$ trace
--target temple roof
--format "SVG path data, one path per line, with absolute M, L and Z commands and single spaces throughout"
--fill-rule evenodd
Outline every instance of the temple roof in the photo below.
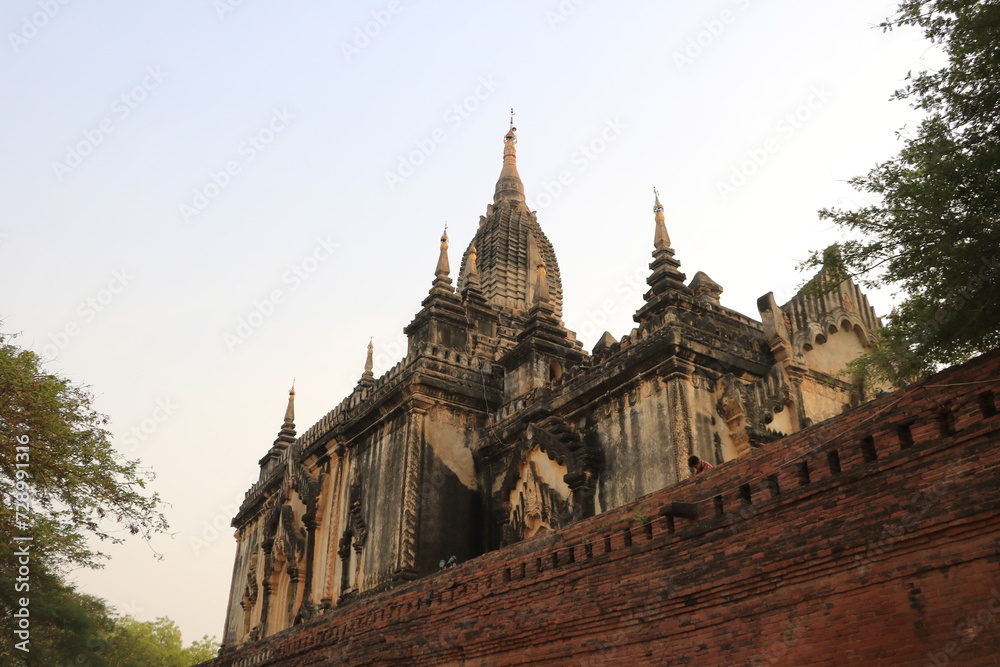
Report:
M 546 268 L 549 300 L 557 316 L 561 316 L 562 298 L 561 278 L 555 254 L 551 244 L 539 226 L 534 212 L 530 211 L 525 202 L 524 187 L 517 170 L 516 161 L 516 129 L 512 126 L 504 138 L 503 166 L 496 186 L 493 203 L 488 205 L 486 215 L 481 217 L 479 228 L 468 247 L 476 247 L 476 264 L 481 291 L 486 300 L 494 305 L 526 312 L 533 305 L 538 263 L 543 261 Z M 459 286 L 464 288 L 467 280 L 469 251 L 464 256 L 459 276 Z

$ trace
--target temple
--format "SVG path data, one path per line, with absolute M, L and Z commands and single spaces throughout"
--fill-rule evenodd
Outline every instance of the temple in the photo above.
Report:
M 653 240 L 648 286 L 632 330 L 618 338 L 606 332 L 588 353 L 563 321 L 563 287 L 555 251 L 528 205 L 517 167 L 517 132 L 512 125 L 504 138 L 502 167 L 494 194 L 462 256 L 456 281 L 452 279 L 448 234 L 443 234 L 430 290 L 405 332 L 409 343 L 405 358 L 379 378 L 374 377 L 370 342 L 364 370 L 353 392 L 301 435 L 295 429 L 293 388 L 279 434 L 260 462 L 260 474 L 234 519 L 237 547 L 222 650 L 236 649 L 371 594 L 435 572 L 449 560 L 463 561 L 619 507 L 690 477 L 686 459 L 694 454 L 717 466 L 759 448 L 780 447 L 782 437 L 841 413 L 864 400 L 864 387 L 850 385 L 838 371 L 863 351 L 880 322 L 866 298 L 851 280 L 819 295 L 802 292 L 781 306 L 770 292 L 758 299 L 759 321 L 721 305 L 722 287 L 699 270 L 689 282 L 669 238 L 663 206 L 655 195 L 651 229 Z

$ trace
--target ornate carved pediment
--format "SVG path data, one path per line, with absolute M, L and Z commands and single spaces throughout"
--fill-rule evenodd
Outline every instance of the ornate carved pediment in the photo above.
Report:
M 325 472 L 321 473 L 316 480 L 311 476 L 296 456 L 289 456 L 284 472 L 281 490 L 281 494 L 285 500 L 291 496 L 292 492 L 296 493 L 306 507 L 306 511 L 304 515 L 307 519 L 314 516 L 318 508 L 319 494 Z
M 281 515 L 282 533 L 283 539 L 279 541 L 283 548 L 286 560 L 291 564 L 296 565 L 301 562 L 305 555 L 307 540 L 306 530 L 300 521 L 296 520 L 293 507 L 289 503 L 282 506 Z
M 743 401 L 746 408 L 747 422 L 746 427 L 751 439 L 751 444 L 758 447 L 781 438 L 786 434 L 772 427 L 778 414 L 790 415 L 793 408 L 793 393 L 784 372 L 779 366 L 774 366 L 767 375 L 751 385 L 745 385 L 743 392 Z
M 731 372 L 719 379 L 716 386 L 716 394 L 718 398 L 716 405 L 716 410 L 726 424 L 732 441 L 738 455 L 743 455 L 749 451 L 751 440 L 748 430 L 748 417 L 744 397 L 739 383 Z
M 362 504 L 362 485 L 360 480 L 356 480 L 350 487 L 349 496 L 349 508 L 347 520 L 347 526 L 338 544 L 338 555 L 342 558 L 347 558 L 352 547 L 359 554 L 363 549 L 367 540 L 368 530 L 366 523 L 363 517 Z
M 251 550 L 251 562 L 247 574 L 247 578 L 241 603 L 243 609 L 248 612 L 256 602 L 258 598 L 258 591 L 259 587 L 257 579 L 257 561 L 255 555 Z
M 752 384 L 742 382 L 730 373 L 720 378 L 716 386 L 716 409 L 727 425 L 732 440 L 739 454 L 745 454 L 750 447 L 759 447 L 783 437 L 784 433 L 772 427 L 776 415 L 789 415 L 793 408 L 793 393 L 780 367 L 774 366 L 769 373 Z
M 595 434 L 583 437 L 561 418 L 549 415 L 526 427 L 500 487 L 494 497 L 494 505 L 501 528 L 503 543 L 511 543 L 532 535 L 543 525 L 551 528 L 593 515 L 597 479 L 603 467 L 603 454 Z
M 537 534 L 552 529 L 556 529 L 571 522 L 570 495 L 568 487 L 564 483 L 562 489 L 555 488 L 546 481 L 544 474 L 539 471 L 539 465 L 546 465 L 530 457 L 524 463 L 517 485 L 512 491 L 509 526 L 514 541 L 532 537 Z M 565 475 L 565 466 L 555 464 L 550 466 L 559 477 Z

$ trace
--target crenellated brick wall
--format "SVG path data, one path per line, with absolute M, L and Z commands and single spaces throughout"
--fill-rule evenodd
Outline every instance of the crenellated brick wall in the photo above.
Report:
M 1000 352 L 995 352 L 823 422 L 704 474 L 595 517 L 327 612 L 317 620 L 230 652 L 207 664 L 216 667 L 403 664 L 408 665 L 816 665 L 1000 665 Z M 684 517 L 690 507 L 671 503 L 694 503 L 698 517 Z

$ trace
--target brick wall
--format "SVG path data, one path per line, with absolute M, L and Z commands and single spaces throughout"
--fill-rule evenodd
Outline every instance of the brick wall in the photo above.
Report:
M 1000 415 L 1000 351 L 946 371 L 703 474 L 596 517 L 370 597 L 207 663 L 214 667 L 401 664 L 698 665 L 1000 665 Z M 696 503 L 699 517 L 661 516 L 660 509 L 672 502 Z

